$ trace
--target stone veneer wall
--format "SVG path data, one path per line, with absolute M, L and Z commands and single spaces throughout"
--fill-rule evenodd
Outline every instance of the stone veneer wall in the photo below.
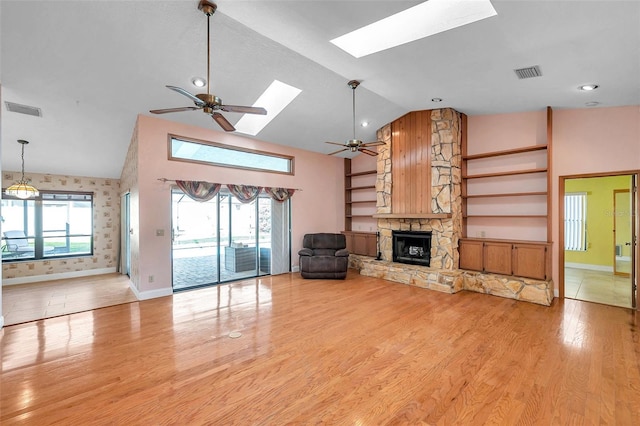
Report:
M 432 231 L 431 268 L 452 270 L 459 265 L 458 240 L 462 233 L 461 158 L 461 114 L 451 108 L 431 110 L 431 171 L 425 169 L 425 173 L 431 173 L 431 203 L 432 213 L 442 213 L 451 214 L 451 218 L 442 219 L 424 218 L 378 218 L 378 225 L 382 258 L 387 261 L 392 260 L 392 230 L 417 231 Z M 378 215 L 393 213 L 391 202 L 392 181 L 391 136 L 391 123 L 378 130 L 378 139 L 384 141 L 386 145 L 378 147 L 376 192 L 377 198 L 376 206 Z
M 138 172 L 139 174 L 138 133 L 138 121 L 136 121 L 131 140 L 123 166 L 120 179 L 120 185 L 123 193 L 129 193 L 129 201 L 130 225 L 134 232 L 130 234 L 130 281 L 136 289 L 140 289 L 140 278 L 139 265 L 140 261 L 139 248 L 140 244 L 139 239 L 139 195 Z
M 3 279 L 9 279 L 101 269 L 115 269 L 117 265 L 117 255 L 119 243 L 120 215 L 120 185 L 118 179 L 112 179 L 31 173 L 26 176 L 36 188 L 43 190 L 78 191 L 94 193 L 93 203 L 94 251 L 93 256 L 77 257 L 58 259 L 26 261 L 18 262 L 2 262 Z M 20 172 L 3 172 L 3 182 L 7 187 L 12 182 L 20 178 Z

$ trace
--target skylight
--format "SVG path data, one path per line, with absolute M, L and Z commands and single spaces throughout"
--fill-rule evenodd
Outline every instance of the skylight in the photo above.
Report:
M 275 79 L 262 95 L 257 100 L 253 105 L 263 107 L 267 110 L 267 115 L 244 114 L 235 125 L 236 131 L 255 136 L 272 120 L 301 93 L 301 90 L 276 80 Z
M 430 36 L 439 33 L 497 15 L 497 13 L 489 0 L 430 0 L 405 10 L 334 39 L 330 42 L 353 56 L 358 58 Z

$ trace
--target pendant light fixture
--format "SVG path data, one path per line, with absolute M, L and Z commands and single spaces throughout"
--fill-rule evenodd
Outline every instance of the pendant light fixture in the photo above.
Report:
M 38 196 L 39 192 L 34 186 L 30 185 L 28 181 L 25 179 L 24 168 L 24 146 L 30 142 L 23 140 L 17 140 L 22 146 L 22 152 L 21 156 L 22 160 L 22 172 L 21 179 L 6 189 L 5 193 L 10 196 L 14 196 L 21 199 L 26 199 Z

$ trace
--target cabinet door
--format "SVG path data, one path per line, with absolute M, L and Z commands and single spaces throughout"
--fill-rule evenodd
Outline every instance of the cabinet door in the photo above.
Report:
M 479 271 L 483 270 L 483 241 L 477 241 L 459 240 L 460 269 L 465 269 Z
M 512 275 L 512 243 L 484 242 L 484 271 L 487 272 L 508 275 Z
M 547 270 L 548 266 L 547 257 L 547 247 L 543 245 L 514 244 L 513 253 L 513 275 L 543 280 L 547 279 Z

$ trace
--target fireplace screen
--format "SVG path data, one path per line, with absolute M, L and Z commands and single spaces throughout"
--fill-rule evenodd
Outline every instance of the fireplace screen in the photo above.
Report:
M 423 266 L 429 266 L 430 262 L 431 240 L 432 236 L 432 232 L 404 231 L 392 231 L 393 243 L 393 261 L 401 263 L 422 265 Z

